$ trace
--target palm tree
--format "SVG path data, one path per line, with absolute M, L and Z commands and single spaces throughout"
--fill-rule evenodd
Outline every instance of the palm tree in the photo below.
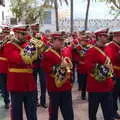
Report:
M 120 0 L 102 0 L 105 1 L 109 3 L 112 3 L 113 4 L 115 8 L 120 9 Z
M 56 31 L 59 31 L 59 27 L 58 14 L 58 5 L 57 0 L 55 0 L 54 3 L 55 11 L 56 23 Z
M 56 31 L 59 31 L 59 24 L 58 20 L 59 22 L 58 17 L 58 0 L 44 0 L 44 6 L 50 6 L 54 5 L 55 10 L 56 24 Z M 68 0 L 64 0 L 64 2 L 68 5 Z M 62 6 L 63 0 L 59 0 L 59 1 Z
M 86 11 L 85 24 L 85 32 L 88 28 L 88 22 L 89 12 L 90 4 L 91 0 L 87 0 L 87 7 Z
M 104 1 L 110 4 L 111 12 L 114 16 L 114 19 L 117 19 L 120 15 L 120 0 L 101 0 Z
M 71 32 L 73 32 L 73 0 L 71 0 Z
M 113 15 L 115 15 L 115 19 L 114 17 L 115 20 L 119 15 L 120 17 L 120 0 L 87 0 L 87 7 L 86 11 L 85 24 L 85 32 L 88 28 L 88 24 L 89 10 L 91 1 L 93 1 L 98 2 L 96 1 L 101 2 L 106 2 L 110 4 L 112 6 L 110 6 L 112 11 L 116 14 Z

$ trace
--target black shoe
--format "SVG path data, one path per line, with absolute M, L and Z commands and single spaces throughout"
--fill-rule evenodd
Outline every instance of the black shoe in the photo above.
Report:
M 78 88 L 78 91 L 81 91 L 81 88 Z
M 41 106 L 40 103 L 37 102 L 37 107 L 40 107 Z
M 40 105 L 44 108 L 48 108 L 47 104 L 42 104 Z
M 114 116 L 115 119 L 120 119 L 120 116 L 117 112 Z
M 5 109 L 9 109 L 9 104 L 5 104 Z

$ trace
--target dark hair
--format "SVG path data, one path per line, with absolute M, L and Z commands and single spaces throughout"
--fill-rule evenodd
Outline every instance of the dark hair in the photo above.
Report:
M 53 41 L 59 40 L 62 41 L 64 40 L 64 37 L 60 36 L 62 37 L 53 37 Z
M 109 41 L 112 41 L 113 39 L 113 34 L 111 32 L 109 36 Z
M 64 30 L 63 32 L 62 30 L 61 35 L 65 35 L 66 34 Z

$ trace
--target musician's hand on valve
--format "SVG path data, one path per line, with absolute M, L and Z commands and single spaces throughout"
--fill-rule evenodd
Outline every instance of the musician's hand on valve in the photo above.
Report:
M 62 58 L 61 68 L 62 66 L 62 68 L 66 68 L 68 65 L 68 64 L 65 58 Z

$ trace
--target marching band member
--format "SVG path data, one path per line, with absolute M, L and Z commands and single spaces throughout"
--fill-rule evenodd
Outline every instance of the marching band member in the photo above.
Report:
M 8 66 L 8 62 L 4 55 L 3 49 L 5 44 L 8 42 L 6 38 L 10 33 L 10 28 L 8 27 L 4 27 L 2 30 L 1 36 L 2 38 L 0 41 L 0 87 L 2 91 L 2 95 L 4 99 L 5 107 L 7 110 L 9 107 L 9 103 L 10 103 L 8 90 L 7 89 L 7 78 Z
M 79 43 L 78 39 L 74 37 L 74 35 L 73 35 L 73 40 L 71 44 L 72 44 L 72 48 L 73 48 L 72 57 L 73 59 L 72 59 L 72 62 L 73 62 L 73 80 L 75 83 L 76 77 L 75 77 L 76 76 L 75 73 L 77 72 L 77 76 L 78 77 L 77 80 L 78 80 L 78 89 L 80 91 L 81 90 L 81 81 L 79 80 L 79 76 L 78 76 L 79 73 L 78 73 L 78 71 L 77 71 L 78 69 L 77 69 L 78 68 L 78 61 L 79 61 L 79 57 L 78 54 L 76 54 L 76 52 L 73 51 L 76 50 L 76 47 L 78 50 L 81 50 L 81 45 Z M 77 70 L 76 69 L 77 69 Z
M 106 43 L 105 50 L 106 54 L 109 56 L 113 65 L 114 71 L 114 77 L 113 77 L 115 81 L 115 87 L 113 93 L 113 101 L 114 99 L 113 104 L 113 108 L 114 118 L 116 119 L 120 119 L 120 115 L 117 113 L 118 109 L 118 105 L 117 104 L 118 98 L 120 98 L 120 42 L 119 44 L 120 40 L 120 30 L 113 30 L 114 31 L 111 31 L 112 36 L 113 34 L 113 40 L 107 44 Z
M 40 63 L 43 56 L 44 55 L 40 54 L 37 59 L 38 60 L 35 60 L 33 64 L 34 68 L 33 67 L 33 72 L 35 79 L 37 85 L 37 79 L 38 77 L 36 76 L 39 76 L 40 89 L 41 91 L 40 98 L 40 102 L 39 104 L 38 94 L 38 90 L 36 91 L 37 93 L 36 92 L 37 101 L 37 105 L 38 107 L 41 106 L 44 108 L 47 108 L 46 99 L 46 86 L 45 81 L 46 79 L 44 70 L 41 68 L 41 63 Z M 39 24 L 34 24 L 30 26 L 32 27 L 31 28 L 33 33 L 33 38 L 34 38 L 39 41 L 40 40 L 42 40 L 46 45 L 47 47 L 47 44 L 45 40 L 43 39 L 41 39 L 41 34 L 39 32 Z
M 37 120 L 36 109 L 36 96 L 35 98 L 36 85 L 33 74 L 32 65 L 28 64 L 27 65 L 22 57 L 21 52 L 26 45 L 24 37 L 26 31 L 25 30 L 24 26 L 15 26 L 13 29 L 15 36 L 14 40 L 11 41 L 13 42 L 9 42 L 5 45 L 4 50 L 4 55 L 5 57 L 8 61 L 8 78 L 7 85 L 9 92 L 10 90 L 11 100 L 11 107 L 12 105 L 11 112 L 11 120 L 23 120 L 23 103 L 25 108 L 27 119 L 30 120 Z
M 33 24 L 30 26 L 31 32 L 33 37 L 36 37 L 36 34 L 39 33 L 39 24 Z
M 85 65 L 84 58 L 85 56 L 90 47 L 90 45 L 88 43 L 88 37 L 85 35 L 81 35 L 81 40 L 80 38 L 79 43 L 81 46 L 81 50 L 80 48 L 78 52 L 77 52 L 79 57 L 78 62 L 79 60 L 78 65 L 78 77 L 81 84 L 81 99 L 84 100 L 86 99 L 86 80 L 87 76 L 86 71 L 84 68 L 84 63 Z
M 43 32 L 41 35 L 41 39 L 46 45 L 50 46 L 51 42 L 50 44 L 50 39 L 48 39 L 52 36 L 49 34 L 45 35 Z
M 69 56 L 64 53 L 62 53 L 62 49 L 64 45 L 64 40 L 59 34 L 55 34 L 53 38 L 53 48 L 49 48 L 44 54 L 43 60 L 42 63 L 44 69 L 46 73 L 46 82 L 49 95 L 49 120 L 58 120 L 58 111 L 59 107 L 60 107 L 64 120 L 73 120 L 74 118 L 73 113 L 71 89 L 72 89 L 71 78 L 71 74 L 72 64 L 70 58 L 64 56 Z
M 100 103 L 103 112 L 104 120 L 114 120 L 113 115 L 113 110 L 112 106 L 113 100 L 112 92 L 114 84 L 112 79 L 113 75 L 113 70 L 112 65 L 110 59 L 104 51 L 104 46 L 108 41 L 107 31 L 105 30 L 99 30 L 96 32 L 97 38 L 96 46 L 91 46 L 91 47 L 88 51 L 85 57 L 85 68 L 87 71 L 88 76 L 87 77 L 87 87 L 88 93 L 89 115 L 89 120 L 97 120 L 96 116 L 98 109 Z
M 85 36 L 86 36 L 85 33 L 81 33 L 78 39 L 78 41 L 76 41 L 76 45 L 74 41 L 73 49 L 73 60 L 77 65 L 78 79 L 79 90 L 81 90 L 81 99 L 84 100 L 86 99 L 86 73 L 84 67 L 84 57 L 89 48 L 87 40 Z

